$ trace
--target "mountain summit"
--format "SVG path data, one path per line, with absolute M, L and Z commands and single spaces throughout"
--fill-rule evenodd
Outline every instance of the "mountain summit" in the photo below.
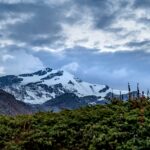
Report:
M 95 84 L 88 83 L 81 80 L 68 72 L 61 70 L 54 70 L 50 68 L 46 68 L 33 73 L 29 73 L 17 75 L 9 75 L 1 77 L 0 78 L 0 89 L 2 89 L 7 92 L 10 93 L 15 96 L 16 99 L 22 101 L 26 103 L 35 104 L 42 104 L 48 101 L 56 98 L 67 93 L 73 94 L 80 98 L 89 97 L 94 97 L 98 100 L 96 101 L 101 101 L 105 99 L 105 97 L 109 95 L 112 91 L 112 90 L 109 86 L 105 85 Z M 114 94 L 119 94 L 119 90 L 113 90 Z M 122 90 L 122 94 L 126 94 L 127 92 Z

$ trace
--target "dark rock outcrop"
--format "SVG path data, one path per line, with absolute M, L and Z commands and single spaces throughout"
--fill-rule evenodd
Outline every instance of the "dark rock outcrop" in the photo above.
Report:
M 16 100 L 14 96 L 8 93 L 3 91 L 4 90 L 0 90 L 0 114 L 3 115 L 11 115 L 26 114 L 30 114 L 34 112 L 35 112 L 34 108 L 30 105 L 20 101 Z

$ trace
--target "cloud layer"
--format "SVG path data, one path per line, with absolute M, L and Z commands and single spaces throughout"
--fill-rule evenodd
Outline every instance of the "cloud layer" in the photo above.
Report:
M 112 86 L 116 86 L 122 79 L 125 83 L 129 81 L 131 77 L 138 73 L 138 77 L 132 79 L 133 82 L 142 81 L 147 77 L 150 72 L 146 69 L 149 65 L 150 49 L 150 0 L 89 0 L 58 0 L 60 1 L 52 0 L 0 0 L 0 62 L 0 74 L 18 73 L 22 73 L 22 71 L 32 71 L 47 66 L 51 66 L 55 68 L 62 68 L 71 72 L 73 72 L 82 77 L 94 82 L 105 82 L 109 81 Z M 145 80 L 144 87 L 148 86 Z
M 77 0 L 59 0 L 61 1 L 47 0 L 42 1 L 36 0 L 10 0 L 8 1 L 4 0 L 0 0 L 0 8 L 1 12 L 0 19 L 0 34 L 2 39 L 0 45 L 0 47 L 5 48 L 12 45 L 18 46 L 24 48 L 28 46 L 31 50 L 40 51 L 40 50 L 54 52 L 65 50 L 68 48 L 72 48 L 78 45 L 83 47 L 90 48 L 96 48 L 101 52 L 130 51 L 142 49 L 149 52 L 150 34 L 149 36 L 150 30 L 149 26 L 150 20 L 150 11 L 148 8 L 149 4 L 149 0 L 145 0 L 141 2 L 140 0 L 95 0 L 94 2 L 90 0 L 83 1 Z M 133 47 L 132 43 L 136 44 Z

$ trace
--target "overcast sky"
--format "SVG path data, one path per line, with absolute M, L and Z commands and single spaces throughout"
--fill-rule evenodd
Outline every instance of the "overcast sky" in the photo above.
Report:
M 130 82 L 134 87 L 138 81 L 143 89 L 150 88 L 150 0 L 0 0 L 0 76 L 7 74 L 18 74 L 26 72 L 32 72 L 47 67 L 66 70 L 86 81 L 102 84 L 107 84 L 113 88 L 126 89 L 127 83 Z

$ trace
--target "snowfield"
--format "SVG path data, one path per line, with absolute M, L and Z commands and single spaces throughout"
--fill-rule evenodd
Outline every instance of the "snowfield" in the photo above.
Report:
M 32 104 L 41 104 L 65 93 L 72 93 L 78 96 L 79 97 L 92 96 L 96 96 L 98 101 L 104 100 L 107 95 L 113 91 L 114 94 L 119 95 L 120 91 L 112 89 L 106 85 L 94 84 L 89 83 L 81 80 L 76 77 L 68 72 L 61 70 L 53 70 L 50 68 L 46 68 L 46 69 L 38 71 L 37 72 L 13 76 L 13 78 L 8 79 L 8 76 L 0 77 L 0 88 L 14 95 L 16 99 Z M 10 84 L 6 84 L 4 80 L 12 80 Z M 123 94 L 127 94 L 127 91 L 121 91 L 122 95 Z

